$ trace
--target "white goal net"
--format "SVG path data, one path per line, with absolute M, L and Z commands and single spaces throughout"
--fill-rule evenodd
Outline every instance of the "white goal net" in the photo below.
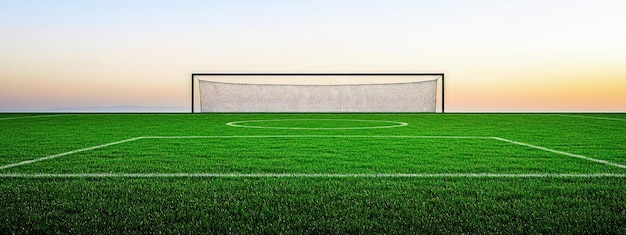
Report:
M 323 113 L 370 112 L 435 112 L 437 101 L 437 78 L 429 80 L 410 82 L 382 83 L 368 84 L 275 84 L 236 83 L 217 81 L 198 80 L 199 88 L 201 112 L 269 112 L 273 113 L 290 112 L 319 112 Z

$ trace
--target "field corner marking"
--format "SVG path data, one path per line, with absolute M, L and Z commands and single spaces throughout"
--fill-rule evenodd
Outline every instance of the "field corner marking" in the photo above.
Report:
M 626 169 L 626 165 L 619 164 L 604 160 L 589 157 L 582 155 L 556 150 L 548 148 L 530 144 L 511 140 L 499 137 L 490 137 L 496 140 L 510 143 L 537 149 L 554 153 L 563 155 L 582 159 L 599 163 L 616 167 L 624 169 Z

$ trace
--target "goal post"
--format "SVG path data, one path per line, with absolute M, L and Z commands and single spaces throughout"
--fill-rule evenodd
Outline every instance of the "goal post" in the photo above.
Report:
M 390 113 L 445 112 L 445 73 L 191 73 L 191 113 L 196 113 L 196 98 L 200 100 L 200 112 L 231 113 L 255 112 L 260 113 L 295 113 L 299 112 L 322 113 L 373 113 L 377 112 Z

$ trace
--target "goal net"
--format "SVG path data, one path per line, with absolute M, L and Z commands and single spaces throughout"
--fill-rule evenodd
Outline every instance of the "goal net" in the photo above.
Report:
M 302 84 L 302 80 L 297 80 L 290 82 L 275 83 L 249 82 L 230 82 L 210 80 L 210 78 L 198 79 L 200 104 L 201 112 L 217 112 L 221 113 L 242 112 L 269 112 L 273 113 L 292 112 L 346 113 L 351 112 L 436 112 L 437 104 L 437 95 L 438 77 L 426 79 L 418 77 L 418 81 L 381 82 L 337 84 L 330 83 L 322 84 Z

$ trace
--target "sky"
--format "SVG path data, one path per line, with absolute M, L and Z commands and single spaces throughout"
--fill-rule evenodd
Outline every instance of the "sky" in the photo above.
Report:
M 0 112 L 61 110 L 68 107 L 80 111 L 95 107 L 128 106 L 131 112 L 133 108 L 152 107 L 165 110 L 190 110 L 190 74 L 194 72 L 332 72 L 397 72 L 441 72 L 446 74 L 446 112 L 626 112 L 626 13 L 626 0 L 441 0 L 437 1 L 301 0 L 164 1 L 160 0 L 55 1 L 31 0 L 18 1 L 0 0 Z

